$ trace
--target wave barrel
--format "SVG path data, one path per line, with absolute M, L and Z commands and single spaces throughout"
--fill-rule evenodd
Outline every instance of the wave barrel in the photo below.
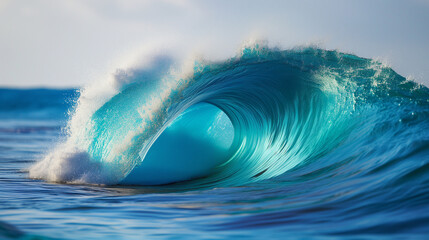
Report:
M 158 185 L 189 180 L 209 175 L 212 170 L 226 161 L 228 157 L 228 151 L 233 141 L 234 135 L 234 130 L 230 120 L 221 110 L 210 104 L 204 103 L 200 103 L 188 109 L 174 120 L 162 133 L 152 146 L 140 164 L 134 168 L 126 178 L 120 183 L 134 185 Z

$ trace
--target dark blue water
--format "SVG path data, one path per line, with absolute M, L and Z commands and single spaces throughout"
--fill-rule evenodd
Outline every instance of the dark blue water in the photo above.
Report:
M 90 88 L 62 90 L 31 89 L 27 90 L 0 89 L 0 239 L 151 239 L 156 238 L 179 239 L 220 239 L 224 238 L 253 239 L 270 238 L 285 239 L 426 239 L 429 234 L 429 89 L 399 75 L 388 67 L 374 61 L 332 51 L 305 49 L 283 51 L 256 47 L 244 50 L 241 56 L 222 62 L 196 62 L 193 75 L 179 78 L 175 75 L 161 73 L 165 68 L 134 70 L 128 74 L 116 76 L 115 88 L 110 89 L 100 85 L 95 90 Z

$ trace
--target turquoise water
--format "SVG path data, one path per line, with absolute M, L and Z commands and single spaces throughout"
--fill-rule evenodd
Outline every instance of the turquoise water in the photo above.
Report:
M 65 90 L 24 90 L 0 89 L 0 172 L 0 238 L 29 239 L 34 237 L 60 239 L 150 239 L 155 238 L 188 239 L 251 238 L 332 239 L 410 239 L 425 239 L 429 232 L 429 89 L 399 75 L 392 69 L 376 61 L 338 52 L 314 48 L 283 50 L 255 46 L 245 49 L 235 57 L 221 62 L 196 61 L 190 73 L 177 73 L 168 59 L 157 59 L 151 68 L 128 70 L 117 74 L 112 85 Z

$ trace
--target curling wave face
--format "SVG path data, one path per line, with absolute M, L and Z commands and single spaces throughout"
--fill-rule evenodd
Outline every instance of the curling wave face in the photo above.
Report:
M 256 45 L 244 49 L 238 56 L 222 62 L 196 61 L 191 74 L 177 74 L 164 62 L 150 70 L 135 70 L 116 76 L 116 91 L 110 91 L 98 105 L 91 101 L 90 95 L 96 95 L 89 90 L 83 91 L 69 122 L 67 139 L 30 169 L 30 177 L 60 182 L 105 184 L 156 185 L 175 183 L 176 187 L 189 189 L 193 188 L 223 186 L 237 186 L 285 175 L 292 170 L 317 163 L 318 170 L 353 162 L 356 167 L 369 168 L 377 162 L 365 163 L 369 156 L 379 162 L 388 162 L 395 158 L 393 152 L 401 152 L 417 142 L 427 144 L 428 133 L 417 129 L 428 128 L 428 89 L 404 78 L 388 67 L 376 61 L 338 52 L 312 48 L 282 50 Z

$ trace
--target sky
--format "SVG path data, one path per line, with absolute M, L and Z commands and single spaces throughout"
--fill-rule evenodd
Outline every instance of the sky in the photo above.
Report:
M 325 0 L 273 1 L 269 0 L 253 1 L 217 0 L 207 1 L 173 0 L 144 1 L 104 0 L 80 0 L 70 1 L 48 0 L 0 0 L 0 87 L 44 87 L 59 88 L 83 86 L 121 69 L 132 67 L 136 62 L 149 61 L 151 55 L 166 54 L 188 58 L 195 56 L 218 60 L 234 56 L 243 43 L 255 40 L 265 40 L 271 45 L 286 49 L 298 46 L 315 45 L 328 49 L 334 49 L 364 57 L 376 59 L 388 64 L 401 75 L 413 78 L 417 82 L 429 85 L 429 0 Z

